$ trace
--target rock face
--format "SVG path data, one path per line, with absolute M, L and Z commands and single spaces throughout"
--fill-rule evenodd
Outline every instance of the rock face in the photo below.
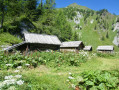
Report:
M 82 14 L 81 16 L 80 12 L 76 12 L 77 14 L 78 15 L 74 18 L 74 22 L 77 24 L 80 24 L 80 19 L 82 18 Z
M 113 43 L 117 46 L 119 46 L 119 34 L 117 32 L 117 36 L 114 37 Z M 117 30 L 119 33 L 119 23 L 118 21 L 115 25 L 113 32 L 115 32 Z
M 117 30 L 119 30 L 119 23 L 118 21 L 115 25 L 115 27 L 113 31 L 114 32 Z
M 80 24 L 80 19 L 76 18 L 74 18 L 74 22 L 77 24 Z
M 113 43 L 117 46 L 119 46 L 119 37 L 117 36 L 116 35 L 113 41 Z

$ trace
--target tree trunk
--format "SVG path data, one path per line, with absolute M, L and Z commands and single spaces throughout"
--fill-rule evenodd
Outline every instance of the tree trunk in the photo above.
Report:
M 4 16 L 4 4 L 3 6 L 4 0 L 2 0 L 2 8 L 1 9 L 2 13 L 1 17 L 2 15 L 1 24 L 0 28 L 3 28 Z
M 4 12 L 3 10 L 2 15 L 1 26 L 0 28 L 3 28 L 4 16 Z

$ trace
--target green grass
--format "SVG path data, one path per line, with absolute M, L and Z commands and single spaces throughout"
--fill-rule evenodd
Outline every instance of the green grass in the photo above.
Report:
M 0 46 L 3 45 L 9 45 L 16 44 L 22 42 L 22 40 L 8 33 L 1 33 L 0 36 Z
M 69 83 L 66 81 L 68 76 L 69 76 L 69 72 L 73 73 L 74 74 L 81 73 L 85 71 L 90 71 L 90 70 L 94 71 L 99 70 L 105 70 L 110 71 L 119 70 L 119 64 L 118 66 L 119 60 L 118 58 L 112 59 L 114 58 L 103 58 L 97 57 L 92 59 L 91 59 L 86 62 L 87 63 L 82 63 L 80 67 L 70 66 L 65 66 L 65 65 L 58 67 L 54 68 L 52 67 L 48 67 L 44 65 L 40 65 L 39 67 L 31 69 L 21 69 L 21 71 L 22 72 L 18 73 L 23 75 L 23 79 L 25 82 L 25 84 L 21 86 L 20 86 L 16 88 L 23 89 L 27 89 L 25 88 L 29 89 L 27 88 L 34 90 L 38 89 L 43 90 L 72 90 L 71 86 L 70 88 L 70 83 Z M 3 70 L 5 71 L 0 71 L 0 74 L 2 74 L 2 77 L 6 74 L 14 74 L 14 69 L 11 69 L 7 71 Z M 5 74 L 3 74 L 4 72 Z

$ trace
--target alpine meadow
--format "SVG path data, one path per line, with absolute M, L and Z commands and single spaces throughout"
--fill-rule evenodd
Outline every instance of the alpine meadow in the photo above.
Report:
M 119 90 L 119 15 L 114 14 L 110 13 L 107 9 L 93 10 L 85 6 L 78 5 L 77 3 L 73 3 L 63 8 L 57 8 L 56 6 L 58 3 L 54 0 L 0 0 L 0 90 Z

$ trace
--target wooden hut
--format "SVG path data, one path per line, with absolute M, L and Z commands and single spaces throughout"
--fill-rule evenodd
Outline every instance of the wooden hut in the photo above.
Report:
M 17 49 L 21 47 L 22 46 L 21 50 L 22 49 L 24 49 L 25 51 L 26 47 L 22 47 L 27 43 L 25 42 L 21 42 L 23 43 L 16 44 L 5 49 L 4 51 L 10 51 L 8 52 L 15 50 L 13 49 Z
M 92 46 L 86 46 L 82 49 L 85 51 L 92 51 Z
M 62 42 L 61 46 L 60 47 L 60 51 L 65 52 L 69 51 L 76 52 L 80 50 L 83 50 L 84 46 L 83 42 L 81 41 L 71 41 L 69 42 Z
M 14 48 L 21 51 L 30 50 L 31 51 L 36 50 L 40 51 L 38 50 L 42 51 L 50 49 L 52 50 L 56 50 L 60 49 L 60 45 L 61 43 L 57 36 L 51 35 L 40 34 L 30 33 L 25 33 L 24 36 L 24 42 L 23 42 L 19 44 L 17 44 L 5 50 L 9 50 L 7 51 L 12 50 L 14 49 L 12 48 Z
M 112 46 L 98 46 L 97 51 L 100 52 L 105 52 L 112 53 L 114 51 L 114 47 Z

